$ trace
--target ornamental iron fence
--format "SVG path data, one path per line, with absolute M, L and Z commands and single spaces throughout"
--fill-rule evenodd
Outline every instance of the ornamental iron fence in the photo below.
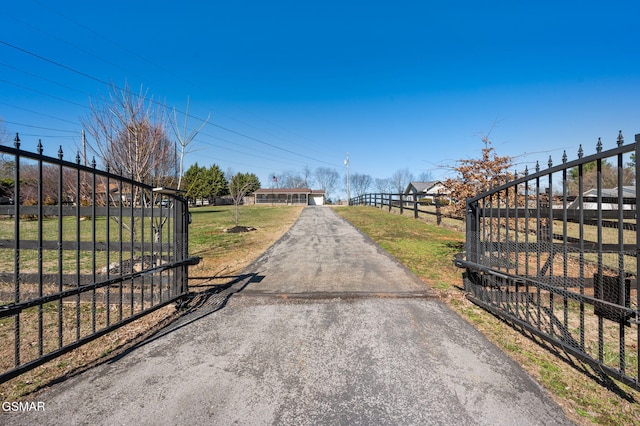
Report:
M 581 146 L 576 161 L 567 161 L 566 151 L 560 165 L 554 165 L 550 157 L 546 171 L 537 166 L 533 175 L 526 170 L 523 176 L 467 200 L 465 253 L 455 261 L 458 266 L 466 269 L 464 276 L 465 289 L 470 300 L 497 315 L 577 357 L 595 369 L 636 389 L 640 389 L 639 311 L 640 299 L 637 286 L 639 238 L 637 223 L 637 200 L 640 193 L 637 159 L 640 135 L 636 135 L 634 144 L 625 145 L 620 131 L 616 148 L 604 151 L 599 138 L 594 155 L 584 156 Z
M 79 153 L 74 162 L 64 161 L 61 147 L 56 157 L 45 156 L 40 142 L 36 154 L 22 150 L 17 134 L 14 147 L 0 146 L 0 191 L 0 254 L 5 258 L 0 267 L 0 337 L 12 355 L 0 358 L 0 383 L 10 379 L 166 305 L 181 302 L 188 294 L 188 265 L 198 264 L 198 258 L 188 256 L 188 226 L 190 219 L 187 202 L 176 189 L 157 188 L 96 168 L 95 159 L 90 166 L 82 165 Z

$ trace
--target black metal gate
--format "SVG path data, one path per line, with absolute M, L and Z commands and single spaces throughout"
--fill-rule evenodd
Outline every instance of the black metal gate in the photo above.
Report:
M 64 161 L 61 148 L 56 157 L 45 156 L 40 142 L 36 154 L 21 149 L 17 134 L 14 147 L 0 146 L 0 162 L 3 170 L 0 203 L 0 309 L 0 339 L 5 347 L 13 347 L 12 356 L 0 358 L 0 381 L 5 381 L 166 305 L 183 299 L 188 293 L 188 265 L 197 264 L 200 259 L 188 256 L 188 225 L 190 221 L 187 202 L 174 190 L 153 187 L 97 169 L 94 161 L 90 166 L 82 165 L 79 154 L 74 162 Z
M 603 151 L 600 139 L 596 147 L 596 154 L 584 157 L 580 147 L 577 160 L 568 162 L 566 152 L 560 165 L 554 166 L 550 157 L 547 170 L 528 174 L 467 201 L 466 242 L 466 258 L 457 260 L 458 266 L 466 268 L 465 287 L 472 301 L 539 336 L 588 363 L 597 370 L 640 390 L 639 305 L 638 280 L 640 240 L 637 224 L 637 201 L 640 194 L 638 158 L 640 134 L 634 144 L 624 145 L 621 132 L 615 149 Z

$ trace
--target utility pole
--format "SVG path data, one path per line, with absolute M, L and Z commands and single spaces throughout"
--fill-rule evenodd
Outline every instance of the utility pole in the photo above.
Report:
M 344 161 L 344 163 L 346 167 L 346 188 L 347 204 L 349 204 L 350 200 L 350 187 L 349 166 L 349 155 L 347 151 L 346 158 Z

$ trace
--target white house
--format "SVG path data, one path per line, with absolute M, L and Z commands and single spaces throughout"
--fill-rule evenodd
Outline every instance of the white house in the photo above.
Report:
M 270 189 L 264 188 L 253 192 L 255 204 L 282 204 L 293 205 L 297 204 L 310 205 L 324 205 L 325 197 L 325 190 L 314 190 L 307 188 L 274 188 Z
M 409 195 L 408 201 L 418 200 L 426 198 L 432 201 L 434 200 L 434 197 L 438 195 L 449 194 L 449 192 L 445 186 L 443 185 L 441 181 L 432 181 L 430 182 L 410 182 L 405 191 L 404 194 Z

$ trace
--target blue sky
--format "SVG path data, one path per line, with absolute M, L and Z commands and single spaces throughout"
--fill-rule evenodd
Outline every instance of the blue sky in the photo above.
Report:
M 105 82 L 145 88 L 152 97 L 184 112 L 189 97 L 193 128 L 211 113 L 210 123 L 195 140 L 186 162 L 256 173 L 267 187 L 270 174 L 331 166 L 344 175 L 344 157 L 349 152 L 351 173 L 364 173 L 376 178 L 390 177 L 396 170 L 408 168 L 415 176 L 426 171 L 434 180 L 449 177 L 457 159 L 479 157 L 484 133 L 490 132 L 497 154 L 514 156 L 515 169 L 533 168 L 538 160 L 545 166 L 550 155 L 559 163 L 564 149 L 571 160 L 582 143 L 586 153 L 593 153 L 599 136 L 607 148 L 614 146 L 619 129 L 629 144 L 640 131 L 640 5 L 635 1 L 393 1 L 210 1 L 153 2 L 113 0 L 108 2 L 24 0 L 7 2 L 0 16 L 0 114 L 9 140 L 19 131 L 25 149 L 34 149 L 39 138 L 53 156 L 60 144 L 73 158 L 80 141 L 80 117 L 87 117 L 89 101 L 109 92 Z

